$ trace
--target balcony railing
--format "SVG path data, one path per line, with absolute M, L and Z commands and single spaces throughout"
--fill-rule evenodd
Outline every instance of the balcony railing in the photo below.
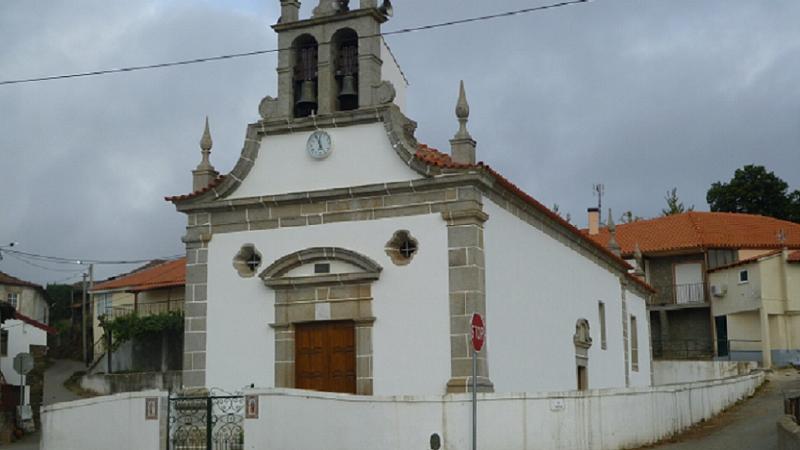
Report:
M 704 283 L 694 283 L 690 284 L 681 284 L 659 285 L 654 286 L 657 291 L 657 294 L 654 303 L 659 304 L 697 304 L 706 303 L 706 291 Z
M 171 312 L 182 312 L 184 309 L 184 303 L 183 299 L 178 299 L 169 301 L 140 303 L 136 305 L 130 305 L 118 306 L 110 308 L 105 316 L 109 319 L 114 319 L 125 316 L 134 314 L 142 317 Z

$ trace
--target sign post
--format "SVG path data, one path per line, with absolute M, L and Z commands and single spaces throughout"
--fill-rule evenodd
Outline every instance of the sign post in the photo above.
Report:
M 471 322 L 472 360 L 472 450 L 477 450 L 477 355 L 483 347 L 485 339 L 485 325 L 480 314 L 474 312 Z

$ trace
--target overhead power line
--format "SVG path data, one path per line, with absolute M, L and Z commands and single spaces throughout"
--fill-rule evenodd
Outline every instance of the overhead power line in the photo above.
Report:
M 157 69 L 234 59 L 279 52 L 290 48 L 281 49 L 276 48 L 228 54 L 152 64 L 65 74 L 10 80 L 0 81 L 0 85 L 8 85 L 39 82 L 87 77 L 119 73 Z M 593 0 L 572 0 L 562 2 L 486 15 L 419 26 L 358 37 L 362 39 L 383 36 L 389 36 L 429 30 L 520 15 L 526 14 L 573 5 L 591 2 Z
M 75 264 L 84 265 L 88 264 L 103 265 L 116 265 L 139 264 L 149 263 L 154 260 L 174 260 L 184 255 L 175 255 L 145 259 L 129 260 L 107 260 L 95 259 L 73 258 L 36 254 L 15 250 L 3 249 L 2 252 L 13 256 L 15 255 L 25 257 L 33 260 L 44 261 L 59 264 Z

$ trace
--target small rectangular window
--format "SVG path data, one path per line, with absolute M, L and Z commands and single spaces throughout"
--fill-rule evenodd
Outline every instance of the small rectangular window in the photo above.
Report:
M 8 352 L 8 331 L 6 330 L 0 330 L 0 356 L 7 356 Z
M 17 309 L 18 305 L 18 294 L 16 293 L 8 293 L 7 296 L 7 301 L 13 308 Z
M 749 275 L 748 270 L 741 270 L 739 273 L 739 283 L 747 283 L 749 280 Z
M 635 316 L 631 315 L 630 318 L 630 325 L 631 347 L 631 366 L 633 371 L 639 371 L 638 345 L 638 337 L 637 320 Z
M 606 323 L 605 304 L 603 301 L 598 302 L 599 314 L 600 331 L 601 339 L 601 349 L 606 350 L 607 348 L 606 327 Z
M 328 263 L 319 263 L 314 265 L 314 268 L 315 274 L 319 274 L 330 273 L 330 264 Z

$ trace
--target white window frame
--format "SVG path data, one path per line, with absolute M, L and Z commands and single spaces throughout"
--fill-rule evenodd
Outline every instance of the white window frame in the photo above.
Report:
M 16 310 L 18 309 L 19 305 L 19 293 L 12 292 L 8 292 L 6 297 L 6 301 Z
M 738 284 L 744 284 L 749 283 L 749 271 L 748 269 L 744 269 L 739 271 L 738 278 Z M 742 279 L 742 275 L 744 275 L 744 279 Z

